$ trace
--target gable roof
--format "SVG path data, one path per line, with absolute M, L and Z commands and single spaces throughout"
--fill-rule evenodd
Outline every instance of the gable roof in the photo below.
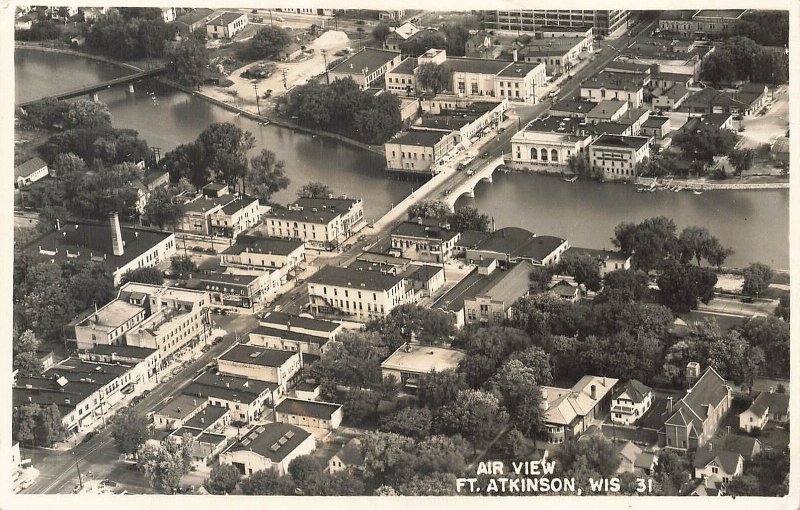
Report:
M 636 403 L 640 403 L 643 401 L 647 394 L 652 392 L 652 389 L 634 378 L 625 382 L 621 389 L 617 393 L 614 398 L 618 398 L 624 394 L 629 398 Z
M 48 166 L 41 158 L 36 157 L 29 160 L 21 164 L 14 169 L 14 178 L 17 179 L 27 177 L 36 171 L 40 170 L 40 169 Z
M 702 420 L 707 419 L 707 406 L 710 405 L 715 408 L 724 400 L 728 397 L 728 389 L 723 378 L 712 367 L 708 367 L 695 384 L 688 390 L 686 394 L 681 400 L 688 408 Z
M 716 461 L 728 474 L 732 474 L 736 472 L 740 459 L 744 460 L 739 453 L 726 450 L 720 450 L 706 445 L 696 450 L 694 461 L 694 468 L 701 469 L 705 467 L 713 461 Z
M 357 438 L 351 438 L 339 451 L 336 455 L 346 466 L 363 467 L 365 462 L 365 461 L 361 448 L 361 441 Z

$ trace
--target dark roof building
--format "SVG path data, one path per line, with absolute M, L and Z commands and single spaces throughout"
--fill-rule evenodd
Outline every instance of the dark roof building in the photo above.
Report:
M 297 448 L 313 434 L 298 427 L 282 423 L 270 423 L 255 427 L 242 436 L 241 440 L 233 444 L 225 453 L 232 453 L 238 451 L 251 451 L 275 463 L 279 463 L 284 460 Z
M 241 234 L 236 239 L 236 243 L 225 249 L 222 254 L 237 255 L 245 252 L 278 255 L 288 255 L 292 253 L 303 246 L 303 242 L 298 240 L 269 237 L 265 237 Z
M 295 352 L 264 348 L 252 346 L 245 344 L 236 344 L 217 359 L 223 361 L 227 361 L 246 364 L 277 368 L 282 366 L 296 354 Z
M 391 289 L 401 282 L 403 278 L 388 274 L 363 271 L 326 265 L 306 280 L 308 283 L 338 287 L 384 291 Z

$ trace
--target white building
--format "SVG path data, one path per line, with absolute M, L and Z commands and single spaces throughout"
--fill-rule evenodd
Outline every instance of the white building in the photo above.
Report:
M 638 175 L 637 164 L 643 161 L 650 153 L 649 146 L 650 138 L 642 136 L 628 136 L 602 135 L 589 146 L 589 160 L 592 167 L 603 171 L 603 177 L 607 180 L 624 180 L 631 181 L 636 179 Z
M 652 389 L 646 386 L 636 379 L 633 379 L 626 382 L 615 394 L 612 400 L 610 416 L 613 423 L 625 425 L 631 425 L 644 415 L 650 408 L 652 404 L 654 396 Z
M 363 211 L 363 201 L 359 199 L 351 199 L 344 196 L 337 198 L 301 198 L 289 205 L 287 209 L 275 209 L 264 216 L 263 222 L 269 236 L 287 239 L 296 239 L 305 242 L 307 248 L 330 250 L 338 248 L 343 242 L 363 228 L 366 224 Z
M 287 389 L 296 378 L 301 368 L 301 355 L 297 352 L 259 347 L 248 344 L 236 344 L 227 351 L 217 358 L 217 365 L 220 373 L 258 380 L 276 384 L 278 392 L 282 394 L 286 393 Z
M 242 475 L 247 476 L 261 470 L 273 470 L 282 476 L 287 474 L 290 462 L 296 457 L 309 454 L 316 449 L 316 443 L 314 435 L 297 426 L 281 423 L 269 423 L 254 427 L 226 450 L 220 454 L 219 461 L 221 465 L 231 465 L 237 468 Z
M 208 36 L 213 39 L 231 39 L 248 25 L 248 19 L 246 14 L 239 12 L 225 12 L 213 18 L 205 24 Z

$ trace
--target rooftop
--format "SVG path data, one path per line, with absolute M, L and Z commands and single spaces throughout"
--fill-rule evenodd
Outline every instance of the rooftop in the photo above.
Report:
M 595 107 L 598 103 L 586 100 L 563 99 L 554 103 L 550 109 L 551 113 L 554 112 L 583 113 L 587 113 Z
M 276 325 L 293 327 L 316 331 L 323 333 L 330 333 L 342 327 L 341 324 L 323 319 L 304 317 L 277 311 L 272 311 L 265 314 L 260 320 L 260 324 L 264 326 Z
M 227 401 L 249 404 L 255 401 L 266 391 L 273 391 L 278 388 L 277 384 L 257 380 L 216 373 L 204 372 L 193 381 L 183 390 L 184 394 L 192 395 L 202 398 L 212 397 Z
M 214 18 L 208 22 L 209 25 L 226 26 L 232 23 L 242 17 L 247 15 L 240 12 L 224 12 L 224 13 Z
M 583 88 L 619 90 L 630 91 L 635 91 L 640 90 L 643 86 L 643 79 L 635 74 L 604 71 L 602 71 L 586 80 L 580 85 Z
M 414 73 L 414 69 L 418 66 L 417 59 L 414 57 L 409 57 L 404 59 L 400 64 L 388 72 L 399 74 L 404 74 L 411 75 Z
M 701 419 L 705 421 L 707 414 L 707 405 L 711 405 L 715 407 L 728 396 L 728 389 L 725 381 L 712 367 L 708 367 L 697 382 L 688 390 L 686 394 L 681 400 L 693 413 Z
M 312 417 L 320 419 L 330 420 L 334 413 L 343 407 L 338 404 L 292 398 L 288 397 L 279 403 L 275 408 L 277 412 L 282 413 Z
M 598 146 L 620 148 L 625 148 L 637 150 L 647 144 L 650 138 L 643 136 L 624 136 L 605 134 L 601 136 L 591 144 L 594 148 Z
M 312 434 L 297 426 L 281 423 L 269 423 L 262 425 L 258 425 L 249 431 L 238 441 L 231 446 L 228 451 L 251 451 L 260 455 L 275 463 L 281 462 L 302 443 L 309 438 Z
M 597 104 L 592 110 L 587 113 L 587 117 L 611 120 L 615 116 L 628 104 L 626 102 L 618 100 L 604 100 Z
M 179 420 L 185 419 L 199 408 L 206 404 L 206 401 L 197 397 L 183 394 L 181 394 L 157 408 L 154 412 L 156 414 Z
M 21 177 L 26 177 L 30 175 L 34 172 L 44 167 L 47 167 L 47 165 L 44 161 L 37 157 L 38 158 L 33 158 L 25 162 L 18 166 L 14 170 L 14 178 L 17 179 Z
M 539 63 L 513 62 L 496 75 L 498 76 L 507 78 L 520 77 L 525 77 L 539 66 L 543 66 L 545 64 Z
M 582 378 L 570 389 L 541 386 L 541 388 L 546 395 L 547 408 L 545 412 L 544 421 L 549 423 L 568 424 L 577 416 L 585 416 L 607 395 L 618 381 L 618 379 L 588 375 Z M 592 398 L 592 390 L 594 390 L 595 398 Z
M 399 135 L 387 142 L 387 144 L 393 144 L 412 145 L 429 147 L 433 147 L 443 139 L 446 137 L 450 136 L 450 133 L 445 131 L 419 130 L 413 129 Z
M 251 332 L 251 334 L 278 338 L 291 341 L 295 341 L 323 345 L 329 341 L 328 337 L 324 336 L 317 336 L 284 329 L 279 329 L 261 325 Z
M 625 382 L 619 390 L 615 393 L 614 398 L 619 398 L 624 392 L 632 400 L 637 403 L 642 402 L 647 394 L 652 392 L 652 389 L 634 378 Z
M 327 225 L 341 215 L 341 211 L 325 209 L 319 209 L 315 210 L 311 209 L 278 209 L 274 208 L 264 216 L 264 222 L 268 221 L 270 218 L 308 223 Z
M 414 125 L 422 127 L 449 130 L 458 130 L 476 120 L 478 117 L 474 115 L 454 115 L 432 114 L 427 114 L 420 117 L 419 121 Z
M 338 73 L 362 75 L 366 69 L 368 74 L 378 69 L 400 55 L 400 52 L 373 48 L 365 48 L 343 61 L 329 71 L 333 73 Z
M 238 255 L 242 253 L 252 253 L 267 254 L 281 256 L 287 256 L 303 246 L 304 242 L 297 240 L 291 240 L 279 238 L 254 236 L 250 235 L 240 234 L 236 239 L 236 243 L 226 249 L 221 253 L 229 255 Z
M 184 426 L 204 430 L 209 427 L 224 416 L 229 412 L 228 408 L 221 406 L 213 405 L 209 404 L 204 408 L 184 423 Z
M 512 63 L 508 61 L 502 61 L 491 59 L 487 59 L 464 57 L 456 57 L 448 56 L 444 65 L 449 66 L 455 73 L 464 73 L 497 75 Z
M 310 284 L 315 284 L 362 289 L 377 291 L 385 291 L 390 289 L 402 282 L 402 278 L 396 276 L 368 271 L 361 271 L 352 269 L 326 265 L 313 275 L 306 280 Z
M 92 327 L 101 331 L 111 332 L 121 326 L 143 312 L 144 307 L 132 304 L 124 300 L 115 299 L 110 302 L 90 315 L 78 324 L 79 327 Z
M 699 17 L 710 18 L 719 18 L 732 20 L 733 19 L 739 19 L 748 9 L 701 9 L 694 16 L 695 18 Z
M 258 202 L 258 198 L 250 197 L 245 195 L 241 195 L 234 198 L 234 199 L 222 207 L 222 212 L 227 215 L 232 215 L 239 211 L 248 207 L 253 204 Z
M 157 351 L 157 349 L 133 346 L 113 345 L 98 344 L 92 348 L 85 351 L 90 354 L 95 354 L 108 356 L 115 355 L 126 358 L 143 360 L 145 359 Z
M 214 9 L 202 8 L 197 8 L 191 12 L 184 14 L 177 18 L 176 22 L 185 24 L 190 25 L 195 23 L 206 18 L 214 13 Z
M 529 273 L 532 269 L 530 262 L 524 261 L 505 271 L 496 269 L 488 275 L 480 274 L 478 267 L 463 278 L 452 288 L 433 303 L 432 307 L 458 313 L 464 309 L 464 301 L 474 299 L 478 296 L 485 295 L 491 295 L 494 299 L 501 300 L 508 303 L 522 296 L 529 289 L 528 275 L 518 274 L 524 271 Z
M 236 344 L 220 356 L 218 360 L 254 365 L 269 367 L 280 367 L 297 354 L 296 352 L 252 346 L 247 344 Z
M 448 241 L 460 234 L 456 231 L 446 229 L 441 227 L 426 225 L 413 221 L 404 221 L 395 228 L 390 235 L 394 236 L 409 237 L 424 239 L 432 239 Z
M 716 460 L 728 474 L 732 474 L 737 471 L 737 467 L 741 457 L 740 453 L 715 448 L 704 445 L 695 451 L 694 466 L 697 470 L 706 467 L 712 461 Z
M 421 374 L 426 374 L 432 371 L 442 372 L 441 371 L 456 368 L 465 355 L 462 351 L 441 347 L 413 344 L 401 346 L 380 364 L 382 368 L 394 369 Z
M 642 125 L 643 128 L 659 128 L 671 120 L 669 117 L 665 116 L 650 115 L 644 122 Z

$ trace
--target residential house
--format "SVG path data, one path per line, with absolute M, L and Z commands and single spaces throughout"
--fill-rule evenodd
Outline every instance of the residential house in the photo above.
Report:
M 726 484 L 734 477 L 739 476 L 743 473 L 744 467 L 744 458 L 739 453 L 721 449 L 714 447 L 713 443 L 709 443 L 698 448 L 694 455 L 693 467 L 694 471 L 694 477 L 698 479 L 711 479 L 718 483 Z
M 210 21 L 210 17 L 214 14 L 214 10 L 207 8 L 197 8 L 179 16 L 175 22 L 179 32 L 186 33 L 192 33 L 196 30 L 204 30 L 207 22 Z
M 276 392 L 284 395 L 297 378 L 301 367 L 300 354 L 296 352 L 260 347 L 248 344 L 241 344 L 237 343 L 217 358 L 217 365 L 220 373 L 262 381 L 279 385 Z
M 691 362 L 687 367 L 687 376 L 690 381 L 696 381 L 687 391 L 686 395 L 673 406 L 670 400 L 668 404 L 668 411 L 670 415 L 659 432 L 659 442 L 666 447 L 682 451 L 695 450 L 706 444 L 714 435 L 719 425 L 721 419 L 730 408 L 732 398 L 730 389 L 723 378 L 712 367 L 708 367 L 698 379 L 700 365 Z
M 633 424 L 649 410 L 652 405 L 654 398 L 653 390 L 636 379 L 629 380 L 617 390 L 612 400 L 610 416 L 612 422 L 616 424 L 629 425 Z
M 356 82 L 362 90 L 368 89 L 375 83 L 381 84 L 384 75 L 398 65 L 401 61 L 401 55 L 399 51 L 394 51 L 365 47 L 329 70 L 328 76 L 331 81 L 349 78 Z
M 659 110 L 673 111 L 678 110 L 691 95 L 691 92 L 684 84 L 678 83 L 673 85 L 659 94 L 652 98 L 652 102 L 653 108 Z
M 592 142 L 589 148 L 589 162 L 595 169 L 602 170 L 604 179 L 609 180 L 635 180 L 638 175 L 637 165 L 650 155 L 649 146 L 650 138 L 645 136 L 621 136 L 604 134 Z
M 393 51 L 401 51 L 400 45 L 420 31 L 420 29 L 410 22 L 406 22 L 399 26 L 392 28 L 389 34 L 383 42 L 383 49 Z
M 577 303 L 582 299 L 586 292 L 584 286 L 576 283 L 573 278 L 559 277 L 547 287 L 547 291 L 554 294 L 560 298 L 573 303 Z
M 413 302 L 413 289 L 403 278 L 394 275 L 330 266 L 324 266 L 316 273 L 307 279 L 310 305 L 314 313 L 341 313 L 364 321 L 386 316 L 397 306 Z
M 302 455 L 310 455 L 316 448 L 316 441 L 314 435 L 296 426 L 283 423 L 270 423 L 262 425 L 255 426 L 227 449 L 220 454 L 219 461 L 221 465 L 231 465 L 237 468 L 241 475 L 248 476 L 260 470 L 273 470 L 280 476 L 286 475 L 288 471 L 288 466 L 293 459 Z
M 406 387 L 416 388 L 420 376 L 434 372 L 440 372 L 446 370 L 454 370 L 465 357 L 465 353 L 459 350 L 442 347 L 405 343 L 380 364 L 383 380 L 392 379 Z
M 748 409 L 739 414 L 739 427 L 746 432 L 751 432 L 756 429 L 763 430 L 769 421 L 775 419 L 779 423 L 788 423 L 788 411 L 789 395 L 784 393 L 775 393 L 772 391 L 762 391 L 753 401 Z
M 649 451 L 645 451 L 631 441 L 627 441 L 615 445 L 615 453 L 620 462 L 619 466 L 617 470 L 617 474 L 630 473 L 640 476 L 652 475 L 659 458 L 655 453 Z
M 540 431 L 544 440 L 549 443 L 560 444 L 567 440 L 579 437 L 585 431 L 609 409 L 609 405 L 611 393 L 618 380 L 611 378 L 588 375 L 582 378 L 572 388 L 568 389 L 546 386 L 539 386 L 542 393 L 543 410 L 542 425 Z
M 225 12 L 215 17 L 214 17 L 206 23 L 206 28 L 208 36 L 213 39 L 231 39 L 248 25 L 248 19 L 247 14 L 240 12 Z
M 442 226 L 425 224 L 420 219 L 416 221 L 404 221 L 391 232 L 391 254 L 417 261 L 441 263 L 451 258 L 453 248 L 459 236 L 459 232 L 450 230 Z
M 48 166 L 44 161 L 37 157 L 38 158 L 33 158 L 15 167 L 14 172 L 15 188 L 23 188 L 49 175 Z
M 328 462 L 328 472 L 332 474 L 343 471 L 346 471 L 351 473 L 364 470 L 365 466 L 365 460 L 362 451 L 361 441 L 357 438 L 351 438 Z
M 645 136 L 657 140 L 662 140 L 671 130 L 671 119 L 667 116 L 650 115 L 644 122 L 641 127 L 641 136 Z
M 342 406 L 338 404 L 316 401 L 304 400 L 288 397 L 280 402 L 275 408 L 275 420 L 279 423 L 286 423 L 300 426 L 309 427 L 320 428 L 328 430 L 335 430 L 340 425 L 343 415 L 342 410 Z

